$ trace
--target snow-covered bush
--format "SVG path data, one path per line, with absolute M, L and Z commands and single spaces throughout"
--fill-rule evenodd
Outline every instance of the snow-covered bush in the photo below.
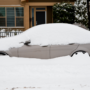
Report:
M 75 5 L 74 3 L 75 9 L 75 23 L 80 23 L 78 24 L 85 25 L 87 28 L 88 26 L 88 19 L 87 8 L 87 4 L 86 0 L 76 0 Z
M 54 23 L 72 23 L 70 24 L 74 23 L 74 17 L 75 19 L 74 13 L 74 9 L 75 11 L 74 5 L 73 5 L 69 3 L 56 3 L 55 5 L 54 3 L 53 10 L 53 17 Z

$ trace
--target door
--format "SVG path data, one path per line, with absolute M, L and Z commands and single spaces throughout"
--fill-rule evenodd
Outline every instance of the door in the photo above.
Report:
M 33 45 L 25 45 L 23 46 L 19 48 L 18 47 L 18 51 L 19 57 L 24 57 L 31 58 L 35 58 L 46 59 L 50 58 L 49 51 L 50 46 L 49 48 L 49 46 L 45 46 Z
M 69 45 L 52 45 L 50 49 L 50 57 L 53 58 L 57 57 L 70 55 L 72 51 L 76 49 L 78 46 L 78 44 L 71 44 Z
M 43 24 L 45 24 L 45 11 L 37 11 L 36 14 L 36 25 Z
M 31 7 L 31 12 L 29 13 L 31 13 L 30 18 L 30 22 L 31 26 L 30 24 L 31 27 L 38 25 L 47 23 L 47 7 Z

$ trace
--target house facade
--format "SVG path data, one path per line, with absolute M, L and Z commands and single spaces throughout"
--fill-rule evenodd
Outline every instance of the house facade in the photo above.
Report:
M 7 28 L 16 29 L 25 30 L 32 27 L 40 24 L 49 23 L 53 23 L 53 16 L 52 7 L 54 4 L 59 2 L 59 3 L 63 1 L 63 0 L 42 0 L 44 1 L 40 0 L 0 0 L 0 28 L 4 28 L 9 29 Z M 69 0 L 73 5 L 74 3 L 74 1 L 76 0 Z M 68 0 L 64 0 L 66 1 L 68 2 Z

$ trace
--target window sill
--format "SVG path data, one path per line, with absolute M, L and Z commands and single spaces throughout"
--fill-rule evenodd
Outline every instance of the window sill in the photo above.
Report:
M 0 27 L 1 28 L 26 28 L 24 27 Z

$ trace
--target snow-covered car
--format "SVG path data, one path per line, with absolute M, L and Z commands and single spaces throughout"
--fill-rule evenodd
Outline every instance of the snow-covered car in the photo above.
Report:
M 6 38 L 0 39 L 0 55 L 8 55 L 12 57 L 12 56 L 19 57 L 36 58 L 46 59 L 58 57 L 63 56 L 69 55 L 72 56 L 78 52 L 83 52 L 83 53 L 87 52 L 90 56 L 90 32 L 84 29 L 74 25 L 69 24 L 57 23 L 53 23 L 51 24 L 44 24 L 33 27 L 27 30 L 21 34 L 13 37 Z

